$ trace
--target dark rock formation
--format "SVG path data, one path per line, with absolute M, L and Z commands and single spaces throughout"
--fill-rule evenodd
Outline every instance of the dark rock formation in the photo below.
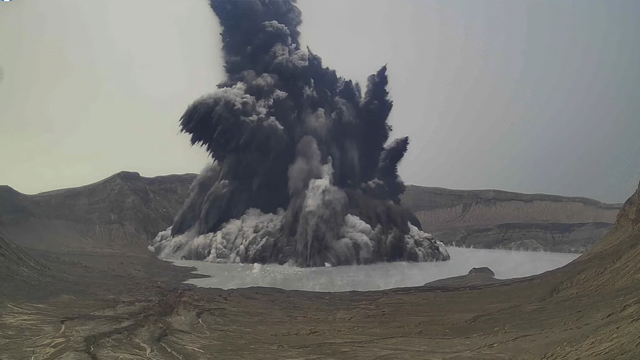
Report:
M 495 274 L 490 268 L 486 267 L 482 267 L 478 268 L 472 268 L 469 272 L 468 274 L 471 275 L 478 275 L 495 277 Z
M 478 268 L 472 268 L 467 275 L 460 276 L 442 279 L 427 283 L 423 286 L 430 287 L 463 287 L 489 285 L 504 282 L 504 280 L 496 279 L 495 274 L 489 267 L 480 267 Z

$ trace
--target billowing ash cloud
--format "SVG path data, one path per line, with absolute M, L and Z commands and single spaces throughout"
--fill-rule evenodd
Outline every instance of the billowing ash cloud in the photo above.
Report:
M 381 261 L 419 261 L 448 260 L 449 256 L 441 243 L 422 231 L 416 217 L 400 205 L 400 195 L 406 190 L 397 172 L 398 165 L 408 148 L 408 137 L 391 141 L 385 148 L 391 129 L 387 122 L 393 104 L 386 89 L 388 82 L 386 65 L 369 77 L 364 96 L 359 85 L 336 75 L 336 71 L 323 67 L 320 57 L 309 50 L 300 49 L 298 28 L 301 23 L 301 14 L 294 0 L 211 0 L 210 4 L 222 24 L 223 49 L 227 78 L 213 94 L 204 96 L 190 105 L 180 120 L 182 131 L 190 135 L 192 144 L 205 146 L 213 159 L 213 164 L 204 169 L 191 188 L 191 194 L 170 229 L 158 235 L 150 248 L 162 257 L 235 262 L 288 263 L 300 266 L 363 264 Z

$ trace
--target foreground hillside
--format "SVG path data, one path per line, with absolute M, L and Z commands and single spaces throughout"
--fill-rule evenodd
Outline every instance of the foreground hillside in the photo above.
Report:
M 1 288 L 0 297 L 0 359 L 68 359 L 83 360 L 106 359 L 260 359 L 522 359 L 640 359 L 640 188 L 625 204 L 611 230 L 599 244 L 567 266 L 535 277 L 483 285 L 472 282 L 445 282 L 427 287 L 399 289 L 379 292 L 311 293 L 261 288 L 234 290 L 195 289 L 179 285 L 181 278 L 162 262 L 151 258 L 142 266 L 140 256 L 135 262 L 116 252 L 93 256 L 90 261 L 60 264 L 51 257 L 64 280 L 41 278 L 37 284 L 18 282 L 28 291 L 17 297 Z M 32 260 L 27 254 L 14 257 L 19 267 Z M 34 298 L 31 293 L 38 289 L 48 289 L 47 297 Z M 60 260 L 70 255 L 60 252 Z
M 148 178 L 132 172 L 121 172 L 94 184 L 76 188 L 53 191 L 35 195 L 24 195 L 7 186 L 0 186 L 0 230 L 20 246 L 36 250 L 75 253 L 102 253 L 115 252 L 145 254 L 149 243 L 159 232 L 167 228 L 187 197 L 190 186 L 196 175 L 192 174 L 163 176 Z M 401 202 L 416 213 L 426 231 L 434 233 L 443 243 L 482 248 L 497 248 L 581 252 L 594 245 L 610 228 L 621 206 L 600 203 L 594 200 L 545 195 L 530 195 L 497 191 L 466 191 L 409 186 Z

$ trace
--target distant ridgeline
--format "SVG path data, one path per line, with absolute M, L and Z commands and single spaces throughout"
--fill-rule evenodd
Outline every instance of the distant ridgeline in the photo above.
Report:
M 591 247 L 605 235 L 613 224 L 622 204 L 605 204 L 591 199 L 538 194 L 525 194 L 494 190 L 451 190 L 447 189 L 415 186 L 408 186 L 402 201 L 405 206 L 415 213 L 425 230 L 432 233 L 445 244 L 479 248 L 499 248 L 519 250 L 539 250 L 559 252 L 582 252 Z
M 0 186 L 0 231 L 19 246 L 44 250 L 114 253 L 121 252 L 146 254 L 149 242 L 170 224 L 189 194 L 189 188 L 196 174 L 175 175 L 147 178 L 131 172 L 122 172 L 90 185 L 33 195 L 22 194 L 7 186 Z M 433 233 L 444 243 L 483 248 L 502 248 L 581 252 L 595 243 L 609 230 L 621 206 L 604 204 L 593 200 L 543 195 L 528 195 L 498 191 L 470 191 L 408 186 L 401 203 L 416 213 L 425 231 Z

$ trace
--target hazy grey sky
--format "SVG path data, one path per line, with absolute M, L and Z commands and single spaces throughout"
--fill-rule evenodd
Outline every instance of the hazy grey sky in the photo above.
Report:
M 364 82 L 367 76 L 385 63 L 389 64 L 390 90 L 395 103 L 391 118 L 395 136 L 409 135 L 413 139 L 400 171 L 406 183 L 464 189 L 487 188 L 586 196 L 609 202 L 622 202 L 633 192 L 640 178 L 640 45 L 640 1 L 554 1 L 299 0 L 303 13 L 302 40 L 343 76 Z M 0 65 L 5 71 L 0 87 L 0 181 L 26 193 L 87 184 L 122 170 L 137 171 L 146 176 L 199 171 L 208 159 L 204 151 L 189 145 L 187 136 L 178 134 L 178 119 L 189 103 L 213 89 L 223 77 L 218 22 L 205 0 L 16 0 L 0 3 Z

